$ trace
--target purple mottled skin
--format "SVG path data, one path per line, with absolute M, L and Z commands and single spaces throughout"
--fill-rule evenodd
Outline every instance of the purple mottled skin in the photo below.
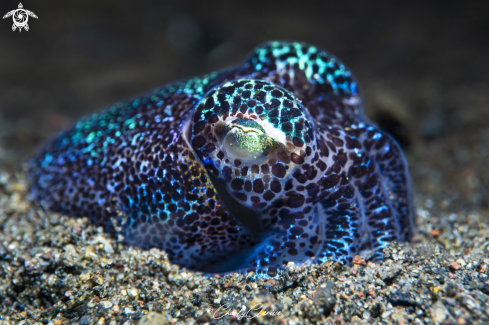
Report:
M 354 76 L 337 58 L 318 48 L 299 42 L 270 42 L 257 47 L 246 60 L 237 67 L 166 85 L 139 98 L 114 105 L 107 110 L 83 119 L 48 142 L 31 162 L 29 177 L 33 199 L 46 209 L 78 217 L 86 216 L 106 230 L 123 236 L 126 243 L 146 248 L 157 247 L 166 251 L 171 261 L 193 270 L 217 273 L 245 270 L 274 277 L 289 262 L 316 263 L 332 260 L 351 262 L 364 244 L 370 246 L 376 258 L 382 257 L 382 250 L 392 241 L 406 241 L 413 236 L 414 221 L 408 168 L 402 152 L 394 140 L 363 115 L 361 98 Z

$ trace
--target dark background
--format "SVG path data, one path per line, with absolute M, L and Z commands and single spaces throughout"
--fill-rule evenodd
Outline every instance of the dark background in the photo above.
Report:
M 11 32 L 12 18 L 0 20 L 0 167 L 22 172 L 22 165 L 45 140 L 81 116 L 172 81 L 209 72 L 238 63 L 257 45 L 268 40 L 296 40 L 312 43 L 336 55 L 347 64 L 356 75 L 363 90 L 367 115 L 396 137 L 404 148 L 410 165 L 418 206 L 433 202 L 443 208 L 457 206 L 463 209 L 475 209 L 487 218 L 489 203 L 489 127 L 489 2 L 441 2 L 411 1 L 407 2 L 341 1 L 102 1 L 43 1 L 23 0 L 24 8 L 33 11 L 40 19 L 29 18 L 29 32 Z M 18 7 L 18 1 L 1 0 L 0 15 Z

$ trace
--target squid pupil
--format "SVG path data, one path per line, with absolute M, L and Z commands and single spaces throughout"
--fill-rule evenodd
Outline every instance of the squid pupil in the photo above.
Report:
M 228 152 L 229 153 L 237 158 L 245 159 L 248 158 L 252 158 L 256 159 L 260 157 L 266 156 L 274 144 L 274 140 L 267 135 L 265 130 L 255 121 L 247 119 L 237 119 L 227 126 L 227 130 L 223 133 L 223 143 Z

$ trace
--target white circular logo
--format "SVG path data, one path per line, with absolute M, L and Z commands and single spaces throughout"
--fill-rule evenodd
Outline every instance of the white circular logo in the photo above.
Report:
M 12 30 L 14 31 L 18 28 L 19 32 L 24 28 L 27 32 L 29 29 L 29 27 L 27 23 L 28 21 L 29 16 L 37 19 L 38 17 L 31 11 L 23 9 L 23 7 L 22 3 L 19 3 L 18 8 L 9 12 L 3 16 L 3 19 L 7 18 L 11 16 L 12 16 L 13 20 Z

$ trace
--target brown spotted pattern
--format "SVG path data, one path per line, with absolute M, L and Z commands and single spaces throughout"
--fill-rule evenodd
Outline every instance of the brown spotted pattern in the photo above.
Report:
M 273 276 L 288 262 L 309 263 L 332 259 L 350 261 L 363 245 L 369 244 L 379 258 L 388 242 L 408 240 L 412 235 L 414 226 L 408 170 L 402 152 L 397 144 L 363 115 L 357 85 L 350 71 L 335 57 L 313 46 L 295 42 L 271 42 L 258 47 L 243 64 L 231 69 L 167 85 L 137 99 L 117 104 L 105 111 L 83 119 L 48 143 L 31 162 L 29 177 L 32 198 L 47 209 L 75 216 L 87 216 L 96 224 L 124 238 L 125 242 L 145 248 L 157 247 L 165 250 L 172 261 L 190 269 L 221 273 L 236 270 L 253 270 Z

